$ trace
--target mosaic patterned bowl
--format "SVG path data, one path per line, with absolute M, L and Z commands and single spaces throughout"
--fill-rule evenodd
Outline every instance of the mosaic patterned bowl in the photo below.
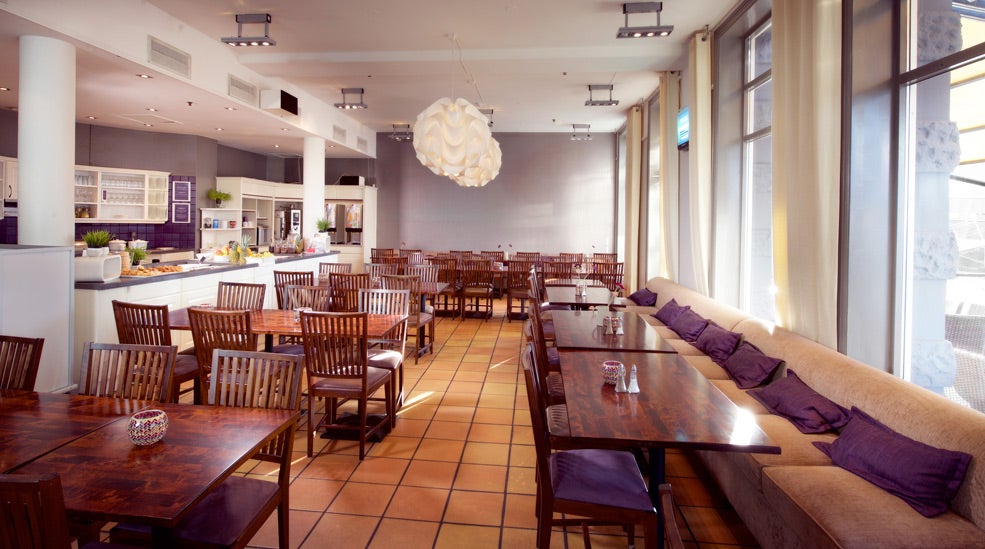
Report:
M 131 441 L 138 446 L 144 446 L 151 445 L 158 442 L 163 439 L 168 427 L 168 418 L 166 413 L 162 410 L 147 410 L 136 413 L 130 417 L 128 428 L 128 434 Z
M 618 377 L 619 369 L 622 363 L 618 361 L 604 361 L 601 367 L 602 373 L 605 383 L 612 385 L 616 384 Z

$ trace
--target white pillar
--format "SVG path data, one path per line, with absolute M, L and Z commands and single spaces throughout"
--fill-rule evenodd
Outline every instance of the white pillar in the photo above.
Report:
M 74 201 L 76 54 L 74 46 L 61 40 L 38 36 L 20 36 L 18 127 L 18 243 L 30 245 L 71 245 L 74 241 Z
M 307 241 L 317 230 L 316 224 L 317 220 L 325 217 L 325 139 L 316 137 L 305 137 L 303 153 L 303 188 L 302 233 Z

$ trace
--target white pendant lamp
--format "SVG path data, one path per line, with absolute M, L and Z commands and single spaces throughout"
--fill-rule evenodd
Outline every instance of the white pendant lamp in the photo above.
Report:
M 420 113 L 414 126 L 413 144 L 418 160 L 436 174 L 449 177 L 461 186 L 472 187 L 481 187 L 497 176 L 501 165 L 501 152 L 498 144 L 492 136 L 488 126 L 488 119 L 473 105 L 461 97 L 453 101 L 448 98 L 441 98 Z

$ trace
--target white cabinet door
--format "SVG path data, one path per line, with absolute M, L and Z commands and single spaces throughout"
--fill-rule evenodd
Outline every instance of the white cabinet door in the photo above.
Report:
M 4 201 L 17 201 L 18 195 L 18 164 L 17 160 L 9 159 L 4 161 L 4 171 L 3 175 L 4 191 Z

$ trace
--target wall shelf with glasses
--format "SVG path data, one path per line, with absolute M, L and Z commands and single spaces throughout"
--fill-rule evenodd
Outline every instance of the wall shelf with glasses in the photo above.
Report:
M 164 172 L 81 166 L 76 166 L 74 187 L 75 219 L 77 223 L 165 223 L 168 218 L 168 173 Z

